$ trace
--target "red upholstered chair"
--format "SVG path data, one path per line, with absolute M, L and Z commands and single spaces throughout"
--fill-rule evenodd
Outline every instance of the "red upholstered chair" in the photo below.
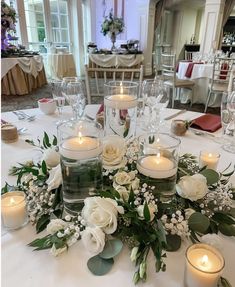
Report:
M 208 107 L 209 102 L 212 94 L 221 94 L 222 96 L 222 93 L 228 91 L 228 87 L 232 71 L 235 69 L 235 59 L 232 58 L 216 57 L 214 59 L 213 69 L 213 73 L 212 77 L 211 82 L 209 85 L 209 90 L 205 106 L 204 112 L 206 112 Z

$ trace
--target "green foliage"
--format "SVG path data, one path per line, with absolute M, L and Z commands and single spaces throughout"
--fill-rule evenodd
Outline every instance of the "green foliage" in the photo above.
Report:
M 49 223 L 50 221 L 50 216 L 47 214 L 44 215 L 43 214 L 37 222 L 36 227 L 36 232 L 39 233 L 44 230 Z
M 111 269 L 114 263 L 114 262 L 113 258 L 105 259 L 102 258 L 98 255 L 95 256 L 90 258 L 87 263 L 88 268 L 94 275 L 101 276 L 107 274 Z
M 205 169 L 200 172 L 203 176 L 205 176 L 207 180 L 207 184 L 210 185 L 212 185 L 218 183 L 219 179 L 219 174 L 215 171 L 211 169 Z
M 196 212 L 192 214 L 189 219 L 188 222 L 190 229 L 196 232 L 203 233 L 205 233 L 208 229 L 210 225 L 210 221 L 207 216 L 204 215 L 199 212 Z
M 99 255 L 101 258 L 105 259 L 109 259 L 114 257 L 119 254 L 122 249 L 123 245 L 122 241 L 118 239 L 112 239 L 107 241 L 103 250 Z

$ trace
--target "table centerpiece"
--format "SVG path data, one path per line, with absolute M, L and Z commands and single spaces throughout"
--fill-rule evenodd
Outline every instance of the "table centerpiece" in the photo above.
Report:
M 180 156 L 178 165 L 177 176 L 176 192 L 168 202 L 161 202 L 160 198 L 151 192 L 159 187 L 150 185 L 148 176 L 140 176 L 137 167 L 139 148 L 138 139 L 127 140 L 126 144 L 117 144 L 117 139 L 112 137 L 103 141 L 103 187 L 95 190 L 97 195 L 85 198 L 83 210 L 75 216 L 64 214 L 64 208 L 61 193 L 62 176 L 56 136 L 51 140 L 45 132 L 44 138 L 36 143 L 30 139 L 25 141 L 42 151 L 42 159 L 36 162 L 30 161 L 12 167 L 9 174 L 17 176 L 17 185 L 13 187 L 6 183 L 2 189 L 2 193 L 19 190 L 25 192 L 26 196 L 28 213 L 30 222 L 35 225 L 37 233 L 47 229 L 47 236 L 36 239 L 28 245 L 37 250 L 50 249 L 51 254 L 58 256 L 81 238 L 87 250 L 94 255 L 86 262 L 89 269 L 94 275 L 104 275 L 109 271 L 114 263 L 113 259 L 121 250 L 124 243 L 131 249 L 130 257 L 136 267 L 133 278 L 134 284 L 147 279 L 147 260 L 150 249 L 156 260 L 155 266 L 156 272 L 167 270 L 164 259 L 167 255 L 166 251 L 171 252 L 179 249 L 183 240 L 190 240 L 194 243 L 201 242 L 212 242 L 218 231 L 227 236 L 235 236 L 235 210 L 232 206 L 235 192 L 229 181 L 229 177 L 233 174 L 229 166 L 226 170 L 219 172 L 204 167 L 200 169 L 196 157 L 190 154 Z M 220 286 L 230 286 L 228 281 L 220 276 Z

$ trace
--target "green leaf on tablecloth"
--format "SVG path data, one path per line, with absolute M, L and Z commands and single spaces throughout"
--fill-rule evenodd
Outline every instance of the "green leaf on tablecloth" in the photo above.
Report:
M 215 171 L 211 169 L 205 169 L 203 170 L 199 173 L 206 177 L 207 180 L 207 184 L 210 185 L 217 183 L 219 180 L 219 174 Z
M 39 233 L 44 230 L 49 223 L 50 221 L 50 215 L 46 214 L 42 215 L 38 220 L 36 226 L 36 232 Z
M 122 241 L 118 239 L 112 239 L 107 241 L 103 250 L 99 255 L 101 258 L 106 259 L 112 258 L 118 254 L 119 254 L 122 249 L 123 245 Z
M 204 215 L 199 212 L 196 212 L 192 214 L 189 219 L 188 222 L 190 229 L 191 229 L 196 232 L 205 233 L 207 230 L 210 224 L 210 220 Z
M 52 235 L 48 235 L 42 238 L 39 238 L 29 243 L 28 246 L 33 247 L 37 247 L 33 250 L 36 251 L 37 251 L 51 248 L 53 244 L 51 240 Z
M 226 278 L 222 277 L 221 276 L 218 283 L 218 287 L 232 287 L 232 286 Z
M 151 219 L 150 214 L 149 208 L 147 202 L 145 202 L 143 212 L 144 217 L 146 221 L 150 221 L 150 217 Z
M 88 268 L 93 274 L 97 276 L 101 276 L 104 275 L 110 271 L 114 263 L 114 262 L 113 258 L 108 259 L 104 259 L 102 258 L 98 255 L 95 256 L 90 258 L 87 263 Z
M 47 166 L 45 161 L 43 160 L 42 162 L 42 166 L 41 166 L 43 174 L 45 174 L 46 176 L 47 172 Z
M 234 225 L 230 225 L 225 223 L 220 223 L 218 227 L 219 231 L 223 234 L 227 236 L 235 236 L 235 227 Z
M 173 252 L 178 250 L 181 246 L 181 237 L 177 235 L 168 234 L 167 236 L 166 234 L 167 245 L 166 250 L 170 252 Z
M 52 143 L 55 147 L 57 144 L 57 138 L 54 134 L 53 139 L 53 141 Z
M 44 131 L 43 144 L 45 148 L 51 147 L 50 141 L 47 133 L 45 132 Z

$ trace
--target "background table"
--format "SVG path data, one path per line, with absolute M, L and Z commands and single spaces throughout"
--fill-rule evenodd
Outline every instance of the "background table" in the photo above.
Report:
M 178 67 L 178 71 L 177 75 L 179 79 L 189 79 L 194 81 L 195 82 L 194 91 L 193 103 L 200 103 L 205 104 L 206 102 L 207 97 L 209 89 L 209 83 L 211 78 L 212 80 L 213 68 L 213 64 L 194 64 L 191 76 L 192 77 L 188 78 L 185 75 L 189 65 L 189 62 L 180 62 Z M 220 105 L 221 99 L 221 95 L 217 94 L 213 94 L 210 101 L 209 106 L 212 107 L 219 107 Z M 184 103 L 191 101 L 192 96 L 191 95 L 191 91 L 187 90 L 189 89 L 184 89 L 183 94 L 181 98 L 181 102 Z
M 1 58 L 1 86 L 3 95 L 22 95 L 29 94 L 31 91 L 44 85 L 47 83 L 43 62 L 42 56 L 39 55 L 31 57 L 7 58 Z
M 87 260 L 92 256 L 84 249 L 81 241 L 71 247 L 68 251 L 56 258 L 49 254 L 49 250 L 34 252 L 26 245 L 37 237 L 34 227 L 29 224 L 21 229 L 2 236 L 2 287 L 14 287 L 18 285 L 20 280 L 23 287 L 39 287 L 43 286 L 54 287 L 62 287 L 67 286 L 71 287 L 98 286 L 106 287 L 135 286 L 132 282 L 132 279 L 135 269 L 129 258 L 130 252 L 126 247 L 115 259 L 115 263 L 111 271 L 105 276 L 95 276 L 90 273 L 86 265 Z M 49 136 L 56 134 L 56 127 L 55 123 L 59 118 L 57 114 L 51 116 L 42 114 L 38 109 L 27 110 L 27 114 L 36 115 L 36 120 L 32 122 L 18 121 L 13 113 L 2 113 L 2 119 L 13 122 L 18 127 L 28 127 L 28 134 L 21 135 L 18 142 L 10 144 L 2 143 L 2 185 L 6 180 L 11 184 L 16 183 L 16 178 L 12 176 L 8 176 L 8 169 L 17 162 L 21 162 L 31 159 L 35 159 L 38 153 L 35 148 L 25 143 L 24 139 L 33 139 L 42 138 L 44 131 L 48 132 Z M 137 285 L 138 286 L 154 287 L 158 286 L 165 287 L 182 287 L 183 283 L 185 256 L 185 250 L 190 242 L 184 241 L 179 251 L 171 253 L 167 252 L 167 257 L 165 261 L 167 266 L 166 272 L 155 273 L 154 260 L 153 253 L 148 260 L 148 277 L 146 283 Z M 181 154 L 188 152 L 198 156 L 201 149 L 214 150 L 218 151 L 221 156 L 218 167 L 219 170 L 223 170 L 230 162 L 235 165 L 235 159 L 233 155 L 220 148 L 220 145 L 214 142 L 211 137 L 204 137 L 195 135 L 192 131 L 188 131 L 184 137 L 181 137 Z M 234 271 L 235 261 L 234 251 L 235 247 L 235 241 L 234 237 L 226 237 L 220 234 L 222 241 L 222 253 L 225 259 L 225 269 L 223 275 L 230 280 L 231 285 L 235 287 L 235 275 Z M 176 118 L 191 120 L 199 116 L 199 113 L 187 112 Z M 87 106 L 86 111 L 87 114 L 94 117 L 100 105 L 93 106 Z M 63 116 L 64 120 L 72 116 L 70 107 L 66 107 Z M 166 110 L 164 117 L 175 113 L 177 110 Z M 171 120 L 166 122 L 165 131 L 169 131 Z M 233 176 L 232 180 L 235 185 L 235 177 Z M 39 236 L 43 236 L 47 233 L 43 232 Z M 141 133 L 140 128 L 137 133 Z
M 53 78 L 57 79 L 61 79 L 64 77 L 71 77 L 76 76 L 76 69 L 73 54 L 69 53 L 58 53 L 56 54 L 48 54 L 48 69 L 49 75 Z
M 143 54 L 129 54 L 124 55 L 108 54 L 107 55 L 103 54 L 89 54 L 89 56 L 90 66 L 94 67 L 94 63 L 96 66 L 105 67 L 128 67 L 139 66 L 143 63 L 144 58 Z

